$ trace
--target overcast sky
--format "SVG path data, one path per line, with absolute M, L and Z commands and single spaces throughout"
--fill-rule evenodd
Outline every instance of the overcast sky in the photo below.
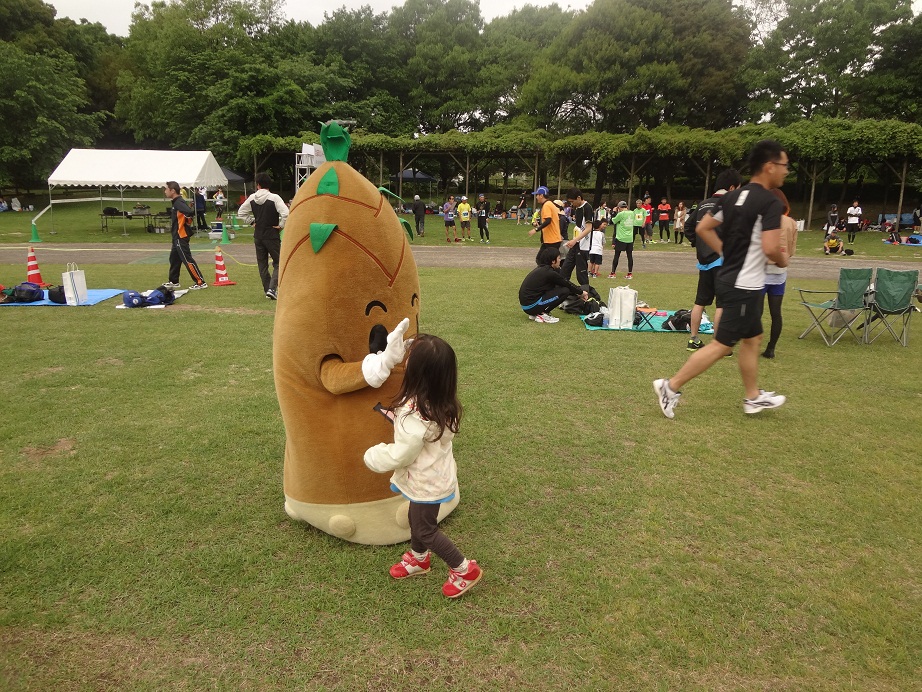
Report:
M 134 5 L 134 0 L 44 0 L 57 9 L 57 17 L 69 17 L 76 21 L 84 18 L 91 22 L 98 22 L 104 25 L 110 33 L 127 37 Z M 376 13 L 385 12 L 395 5 L 402 5 L 404 0 L 289 0 L 285 5 L 285 12 L 288 17 L 296 21 L 306 21 L 315 26 L 322 23 L 325 12 L 330 13 L 343 6 L 353 9 L 369 4 Z M 489 0 L 481 3 L 481 15 L 488 21 L 498 16 L 502 16 L 525 4 L 544 6 L 552 4 L 552 0 Z M 592 0 L 558 0 L 557 4 L 564 8 L 583 9 L 589 5 Z
M 84 18 L 91 22 L 100 22 L 113 34 L 127 36 L 135 0 L 50 0 L 50 4 L 56 8 L 58 17 L 69 17 L 77 21 Z M 329 13 L 342 6 L 352 9 L 368 4 L 378 13 L 387 11 L 395 5 L 402 5 L 404 0 L 289 0 L 285 5 L 286 16 L 296 21 L 306 21 L 316 26 L 323 21 L 324 11 Z M 514 8 L 527 4 L 542 6 L 551 5 L 553 0 L 480 0 L 481 14 L 487 22 L 498 16 L 508 15 Z M 564 8 L 579 10 L 585 9 L 592 0 L 558 0 L 557 4 Z M 913 0 L 912 6 L 915 13 L 922 11 L 922 0 Z

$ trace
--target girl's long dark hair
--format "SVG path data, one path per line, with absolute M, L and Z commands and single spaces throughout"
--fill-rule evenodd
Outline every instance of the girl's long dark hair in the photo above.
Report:
M 790 216 L 791 209 L 790 204 L 786 196 L 783 191 L 779 188 L 775 188 L 770 191 L 781 201 L 785 208 L 784 215 Z
M 440 439 L 446 428 L 454 433 L 458 432 L 463 409 L 457 397 L 457 362 L 455 352 L 449 344 L 439 337 L 427 334 L 418 334 L 410 347 L 402 385 L 392 405 L 396 408 L 409 402 L 415 402 L 415 406 L 422 418 L 436 423 L 440 432 L 436 439 Z

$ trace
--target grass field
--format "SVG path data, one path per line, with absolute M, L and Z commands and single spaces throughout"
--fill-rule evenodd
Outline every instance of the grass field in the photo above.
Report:
M 808 319 L 791 292 L 784 305 L 786 324 L 776 360 L 761 363 L 760 386 L 785 393 L 790 401 L 779 410 L 746 417 L 735 361 L 728 358 L 688 386 L 673 422 L 662 417 L 650 381 L 673 373 L 687 358 L 682 335 L 586 331 L 571 315 L 550 326 L 528 322 L 516 306 L 519 270 L 421 269 L 422 329 L 444 336 L 458 351 L 464 419 L 455 445 L 463 500 L 444 528 L 486 571 L 481 585 L 456 603 L 441 597 L 442 564 L 426 577 L 397 584 L 386 570 L 405 548 L 350 545 L 286 518 L 281 479 L 284 433 L 272 381 L 271 348 L 274 304 L 262 297 L 255 269 L 230 266 L 236 286 L 189 294 L 170 310 L 114 310 L 115 300 L 87 308 L 0 307 L 3 409 L 0 443 L 0 689 L 13 690 L 82 689 L 537 689 L 727 689 L 905 690 L 922 688 L 922 483 L 918 323 L 909 348 L 883 342 L 827 348 L 818 337 L 796 340 Z M 632 282 L 651 306 L 685 307 L 694 293 L 694 276 L 647 274 Z M 88 265 L 90 287 L 153 287 L 164 278 L 160 265 Z M 793 286 L 828 288 L 830 282 L 796 281 Z M 64 267 L 43 263 L 41 270 L 55 277 Z

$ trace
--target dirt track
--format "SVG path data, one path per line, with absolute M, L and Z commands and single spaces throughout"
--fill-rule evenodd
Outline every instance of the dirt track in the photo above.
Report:
M 145 244 L 73 244 L 44 242 L 34 246 L 40 263 L 64 264 L 71 261 L 80 264 L 168 264 L 169 246 Z M 413 246 L 413 252 L 419 267 L 498 268 L 518 268 L 525 271 L 533 267 L 535 249 L 486 246 L 477 243 L 451 246 Z M 883 266 L 894 269 L 920 269 L 920 263 L 873 258 L 808 257 L 800 256 L 793 259 L 789 272 L 791 278 L 810 278 L 837 279 L 840 266 L 878 267 Z M 690 274 L 696 272 L 693 253 L 660 252 L 653 250 L 635 250 L 635 272 Z M 253 243 L 239 240 L 222 248 L 227 266 L 237 263 L 256 264 Z M 25 265 L 29 244 L 0 244 L 0 265 Z M 195 243 L 192 248 L 199 264 L 214 264 L 214 255 L 211 246 Z M 611 250 L 606 251 L 606 262 L 610 262 Z

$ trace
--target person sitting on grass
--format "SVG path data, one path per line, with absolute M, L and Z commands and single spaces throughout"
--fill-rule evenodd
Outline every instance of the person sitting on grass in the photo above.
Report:
M 588 292 L 564 278 L 559 272 L 560 256 L 558 247 L 551 245 L 541 247 L 536 258 L 537 266 L 526 276 L 519 290 L 519 298 L 521 309 L 534 321 L 540 323 L 557 323 L 559 319 L 548 314 L 571 295 L 580 296 L 587 301 L 589 297 Z
M 896 224 L 889 221 L 887 221 L 885 225 L 888 228 L 884 229 L 889 233 L 889 238 L 888 242 L 892 244 L 898 245 L 902 245 L 902 239 L 898 232 L 898 228 Z
M 845 249 L 844 243 L 838 235 L 837 230 L 831 230 L 823 246 L 825 255 L 835 254 L 842 255 Z

